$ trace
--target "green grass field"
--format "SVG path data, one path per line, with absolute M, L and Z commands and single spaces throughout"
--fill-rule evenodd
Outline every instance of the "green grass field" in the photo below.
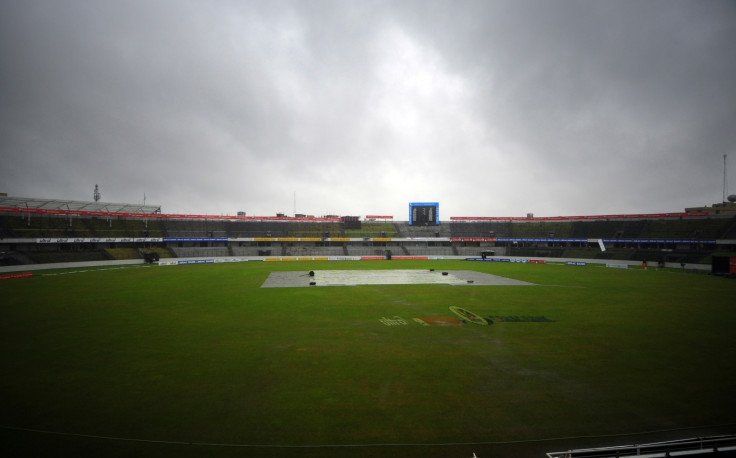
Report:
M 0 282 L 0 320 L 2 328 L 0 442 L 6 456 L 315 456 L 472 456 L 544 456 L 541 452 L 713 433 L 736 433 L 736 281 L 717 277 L 667 270 L 447 261 L 265 262 L 134 268 L 67 273 L 39 271 L 31 278 Z M 410 285 L 291 288 L 259 288 L 272 270 L 397 269 L 474 270 L 531 282 L 537 286 L 476 286 Z M 534 317 L 534 321 L 502 321 L 490 325 L 422 326 L 412 318 L 452 316 L 453 304 L 485 317 Z M 381 318 L 402 317 L 407 325 L 386 326 Z

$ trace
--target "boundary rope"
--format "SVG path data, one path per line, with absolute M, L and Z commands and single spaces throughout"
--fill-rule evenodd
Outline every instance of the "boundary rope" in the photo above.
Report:
M 502 445 L 532 443 L 584 439 L 597 439 L 617 437 L 637 436 L 651 434 L 731 426 L 736 426 L 736 422 L 730 423 L 663 429 L 638 432 L 596 435 L 588 435 L 533 439 L 501 441 L 459 442 L 437 443 L 383 443 L 361 444 L 310 444 L 300 445 L 278 444 L 243 444 L 176 441 L 119 437 L 55 431 L 0 425 L 0 429 L 33 433 L 104 440 L 132 442 L 177 445 L 183 445 L 209 447 L 274 448 L 294 449 L 347 448 L 392 447 L 442 447 L 480 445 Z

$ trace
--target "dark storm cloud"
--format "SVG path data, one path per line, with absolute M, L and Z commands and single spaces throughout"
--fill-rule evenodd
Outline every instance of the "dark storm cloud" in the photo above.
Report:
M 562 202 L 545 204 L 590 212 L 608 205 L 618 208 L 676 208 L 718 197 L 721 154 L 733 152 L 736 141 L 734 130 L 727 127 L 736 121 L 736 84 L 736 53 L 734 49 L 736 4 L 729 2 L 521 2 L 504 3 L 481 2 L 438 14 L 445 4 L 433 3 L 434 7 L 405 13 L 420 34 L 444 52 L 455 68 L 461 68 L 477 82 L 476 113 L 513 143 L 520 144 L 518 177 L 521 182 L 533 171 L 542 185 L 536 189 L 556 188 L 559 181 L 575 181 L 584 186 L 572 186 L 554 199 L 572 199 L 573 208 Z
M 402 220 L 408 201 L 439 200 L 444 215 L 573 214 L 599 212 L 676 211 L 691 205 L 710 204 L 720 199 L 723 154 L 736 153 L 736 92 L 736 6 L 731 2 L 434 1 L 278 2 L 137 2 L 27 1 L 0 5 L 0 152 L 0 190 L 18 196 L 88 199 L 94 184 L 101 182 L 105 201 L 140 201 L 144 192 L 167 211 L 273 213 L 277 211 L 314 213 L 391 214 Z

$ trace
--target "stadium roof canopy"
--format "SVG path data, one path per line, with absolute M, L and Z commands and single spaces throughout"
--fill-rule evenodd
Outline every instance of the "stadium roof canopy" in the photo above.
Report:
M 5 196 L 0 196 L 0 207 L 33 208 L 48 210 L 90 211 L 133 213 L 161 213 L 161 207 L 157 205 L 148 205 L 124 203 L 95 202 L 51 199 L 29 198 Z

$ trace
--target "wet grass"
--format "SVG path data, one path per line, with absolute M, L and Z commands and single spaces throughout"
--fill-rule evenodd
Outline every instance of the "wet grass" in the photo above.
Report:
M 2 336 L 1 424 L 17 428 L 175 443 L 135 442 L 0 429 L 2 443 L 16 455 L 68 449 L 76 453 L 112 456 L 345 456 L 456 456 L 505 447 L 503 456 L 523 455 L 525 441 L 572 436 L 597 436 L 734 423 L 736 407 L 732 391 L 736 370 L 734 281 L 712 276 L 653 270 L 439 261 L 247 263 L 101 270 L 7 281 L 0 284 Z M 534 286 L 391 285 L 318 288 L 259 288 L 272 270 L 313 270 L 323 268 L 476 270 L 538 284 Z M 450 316 L 449 305 L 457 305 L 487 317 L 520 317 L 486 326 L 432 327 L 418 325 L 412 318 Z M 361 444 L 423 444 L 494 443 L 488 445 L 332 447 Z M 387 327 L 379 319 L 399 316 L 408 324 Z M 544 317 L 549 321 L 523 321 L 525 317 Z M 190 442 L 230 446 L 189 446 Z

